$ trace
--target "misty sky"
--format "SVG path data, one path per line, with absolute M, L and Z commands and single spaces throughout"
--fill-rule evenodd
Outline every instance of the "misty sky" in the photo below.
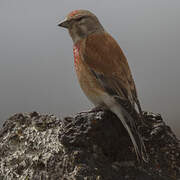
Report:
M 136 84 L 139 96 L 143 109 L 161 113 L 165 120 L 176 132 L 180 136 L 179 106 L 180 98 L 180 0 L 153 0 L 149 1 L 141 0 L 125 0 L 113 1 L 105 0 L 101 1 L 93 0 L 89 1 L 79 0 L 22 0 L 0 0 L 0 114 L 1 124 L 8 117 L 17 112 L 30 112 L 35 110 L 44 113 L 54 113 L 60 117 L 73 114 L 91 107 L 91 103 L 86 98 L 79 87 L 73 66 L 72 42 L 67 31 L 58 27 L 57 23 L 61 20 L 71 11 L 75 9 L 88 9 L 95 13 L 108 32 L 111 33 L 120 45 L 128 59 Z

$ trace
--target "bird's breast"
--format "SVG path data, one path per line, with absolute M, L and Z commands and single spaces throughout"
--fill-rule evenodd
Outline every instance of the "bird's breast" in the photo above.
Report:
M 80 47 L 79 45 L 75 45 L 73 48 L 74 60 L 74 64 L 77 76 L 81 87 L 83 91 L 90 101 L 92 101 L 95 105 L 102 104 L 102 102 L 101 95 L 104 93 L 102 88 L 99 83 L 90 70 L 88 66 L 84 61 L 81 56 L 80 51 Z
M 78 67 L 78 63 L 80 58 L 79 50 L 79 46 L 75 45 L 73 48 L 74 62 L 75 67 L 76 71 Z

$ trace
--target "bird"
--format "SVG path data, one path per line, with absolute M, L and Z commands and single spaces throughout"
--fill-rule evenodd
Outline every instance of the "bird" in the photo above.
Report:
M 146 148 L 143 139 L 139 132 L 137 125 L 137 119 L 143 119 L 143 114 L 139 99 L 138 98 L 136 87 L 132 75 L 131 71 L 126 58 L 122 50 L 119 45 L 116 41 L 104 28 L 95 14 L 87 10 L 80 9 L 78 10 L 73 10 L 66 16 L 64 20 L 58 23 L 58 26 L 68 29 L 68 30 L 73 42 L 73 46 L 74 64 L 79 83 L 81 88 L 89 100 L 95 105 L 95 109 L 101 108 L 108 109 L 116 115 L 120 120 L 127 131 L 133 144 L 134 148 L 137 158 L 137 160 L 143 162 L 147 160 L 146 153 Z

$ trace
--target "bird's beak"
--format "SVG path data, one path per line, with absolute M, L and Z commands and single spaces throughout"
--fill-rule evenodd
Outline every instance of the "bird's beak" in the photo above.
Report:
M 64 20 L 58 23 L 58 26 L 66 28 L 69 28 L 70 21 L 69 20 L 68 21 L 66 17 Z

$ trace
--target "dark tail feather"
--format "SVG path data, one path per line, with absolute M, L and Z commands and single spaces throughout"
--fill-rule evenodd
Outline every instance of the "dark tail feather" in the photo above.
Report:
M 148 158 L 146 148 L 143 140 L 142 137 L 139 132 L 137 128 L 137 126 L 135 120 L 132 121 L 131 119 L 130 122 L 130 128 L 131 128 L 134 135 L 136 141 L 139 148 L 141 158 L 140 159 L 144 160 L 142 161 L 148 162 Z M 132 117 L 130 118 L 132 119 Z
M 118 106 L 113 106 L 111 109 L 111 111 L 115 113 L 121 121 L 124 126 L 126 129 L 130 137 L 133 144 L 138 161 L 140 161 L 142 160 L 146 162 L 148 161 L 148 159 L 145 146 L 142 138 L 138 131 L 136 123 L 136 119 L 132 118 L 131 114 L 120 105 L 119 106 L 117 105 Z

